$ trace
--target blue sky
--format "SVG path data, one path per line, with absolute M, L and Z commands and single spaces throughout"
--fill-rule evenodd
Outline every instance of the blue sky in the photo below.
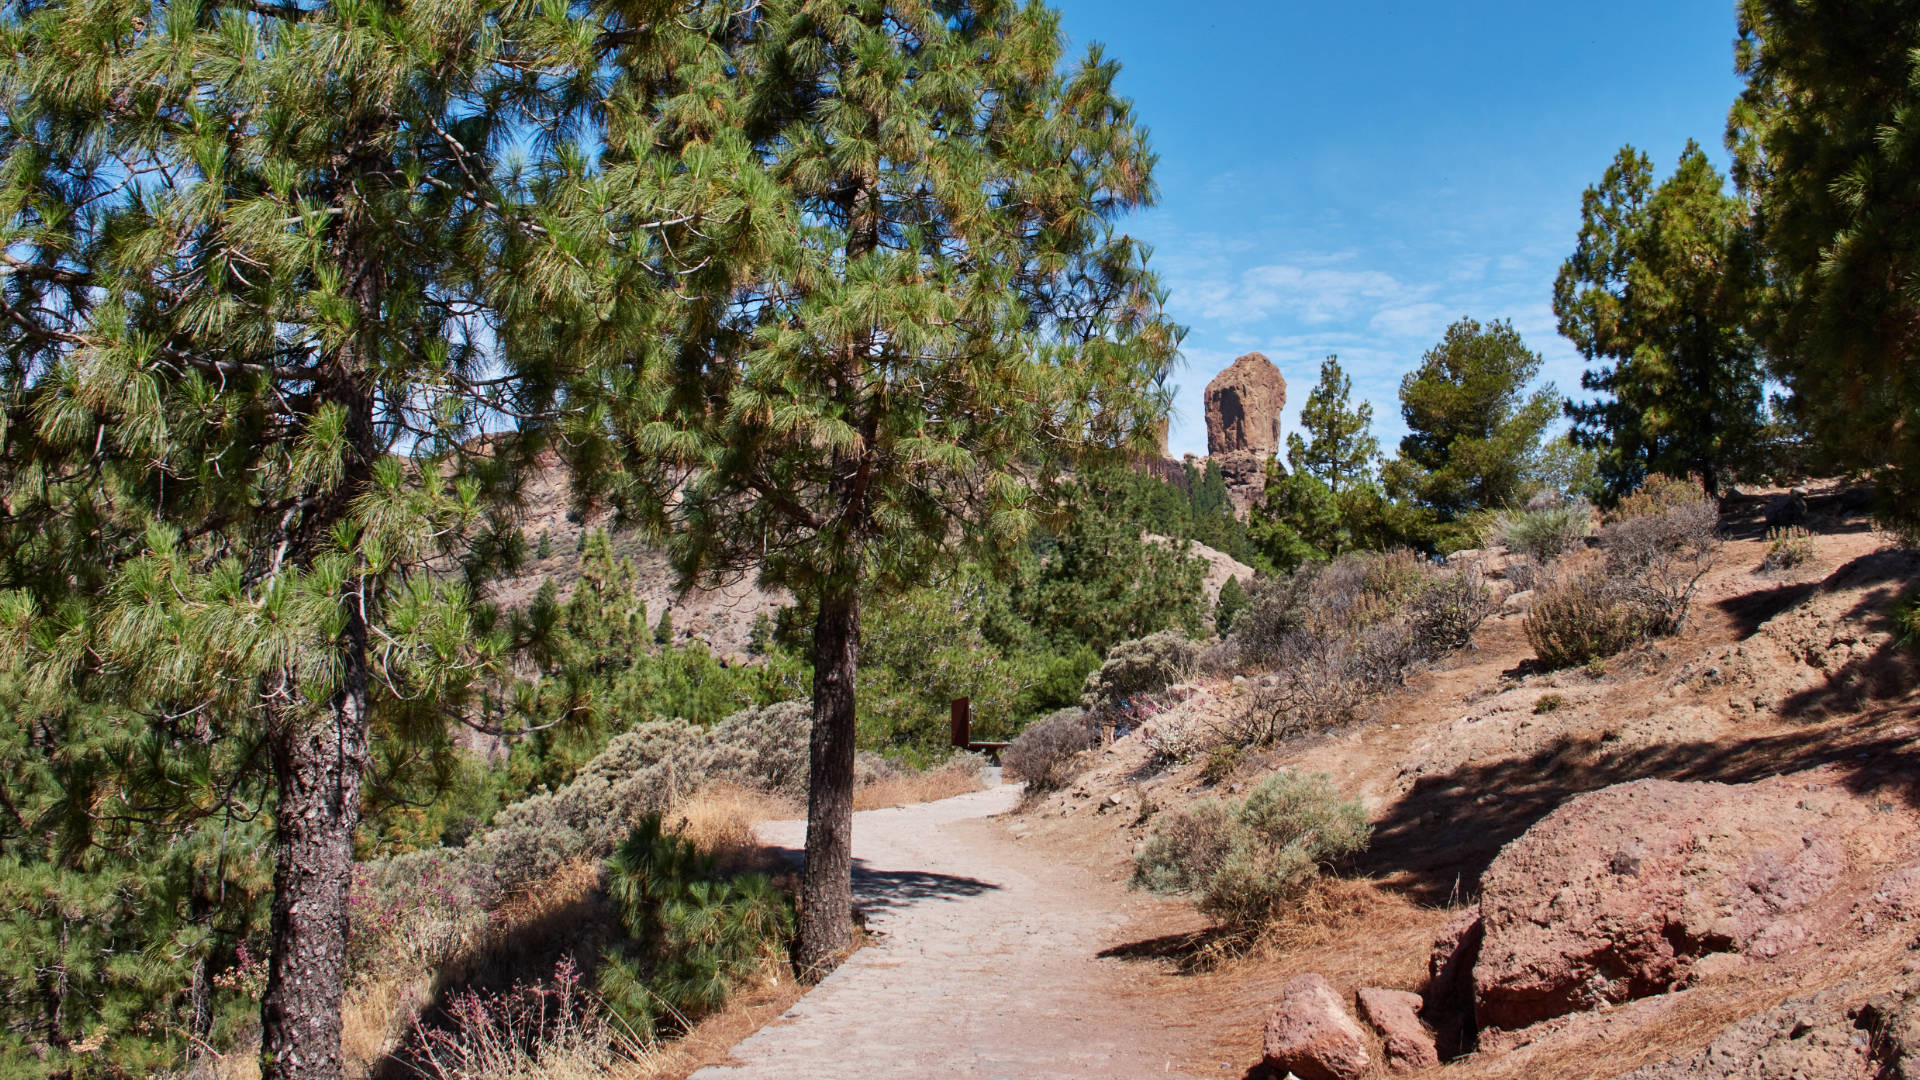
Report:
M 1123 227 L 1152 244 L 1175 319 L 1190 327 L 1170 441 L 1173 452 L 1206 452 L 1202 390 L 1215 373 L 1243 352 L 1261 351 L 1278 364 L 1289 383 L 1288 432 L 1326 354 L 1339 353 L 1359 395 L 1373 402 L 1382 447 L 1391 450 L 1403 433 L 1396 396 L 1399 379 L 1456 317 L 1511 318 L 1562 392 L 1577 393 L 1582 360 L 1557 332 L 1550 305 L 1552 281 L 1577 234 L 1580 196 L 1626 142 L 1648 152 L 1661 176 L 1670 171 L 1690 136 L 1726 167 L 1721 133 L 1738 84 L 1732 72 L 1733 0 L 1620 0 L 1594 5 L 1499 0 L 1167 3 L 1148 0 L 1053 0 L 1076 52 L 1095 40 L 1124 65 L 1120 86 L 1152 132 L 1161 202 Z

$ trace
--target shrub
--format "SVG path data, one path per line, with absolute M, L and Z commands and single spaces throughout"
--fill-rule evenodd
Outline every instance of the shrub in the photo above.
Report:
M 435 969 L 474 943 L 487 924 L 487 911 L 499 898 L 500 890 L 493 867 L 462 848 L 413 852 L 355 865 L 349 900 L 348 970 L 362 982 L 400 968 Z
M 1086 678 L 1080 703 L 1087 711 L 1119 708 L 1132 697 L 1154 692 L 1182 679 L 1194 664 L 1199 654 L 1199 646 L 1177 631 L 1163 631 L 1144 638 L 1123 642 L 1113 647 L 1099 667 Z
M 1703 483 L 1696 478 L 1679 478 L 1657 473 L 1649 475 L 1635 492 L 1621 499 L 1607 516 L 1609 523 L 1642 517 L 1662 515 L 1675 508 L 1692 505 L 1711 504 Z
M 1811 561 L 1814 555 L 1813 538 L 1807 530 L 1797 525 L 1784 528 L 1769 529 L 1767 535 L 1769 547 L 1758 569 L 1760 573 L 1776 573 L 1792 569 Z
M 1910 592 L 1897 599 L 1890 610 L 1896 643 L 1911 649 L 1920 650 L 1920 592 Z
M 1228 736 L 1244 743 L 1263 743 L 1340 724 L 1352 719 L 1367 696 L 1400 684 L 1415 665 L 1438 658 L 1469 643 L 1473 632 L 1492 610 L 1492 599 L 1475 570 L 1448 571 L 1405 551 L 1382 555 L 1348 556 L 1323 567 L 1303 569 L 1262 589 L 1236 623 L 1234 635 L 1222 650 L 1229 661 L 1273 671 L 1259 682 L 1246 707 L 1228 723 Z
M 608 893 L 630 938 L 603 961 L 598 986 L 603 999 L 633 1030 L 649 1035 L 664 1030 L 676 1030 L 723 1006 L 733 987 L 781 963 L 794 926 L 791 905 L 761 874 L 719 877 L 713 859 L 687 840 L 664 831 L 659 817 L 648 815 L 632 831 L 607 863 Z
M 1582 545 L 1592 530 L 1591 520 L 1592 508 L 1583 501 L 1576 501 L 1540 509 L 1501 512 L 1494 518 L 1491 530 L 1494 537 L 1512 553 L 1543 562 L 1550 561 Z
M 1029 725 L 1002 752 L 1001 760 L 1008 774 L 1015 779 L 1025 781 L 1030 794 L 1060 789 L 1070 783 L 1075 775 L 1074 760 L 1081 753 L 1099 744 L 1099 729 L 1092 716 L 1083 709 L 1063 709 Z
M 1222 638 L 1230 633 L 1234 620 L 1247 604 L 1247 596 L 1244 588 L 1237 577 L 1229 576 L 1220 589 L 1215 607 L 1215 630 Z
M 1136 857 L 1133 885 L 1163 892 L 1195 894 L 1201 911 L 1232 927 L 1252 927 L 1276 916 L 1285 905 L 1301 896 L 1328 865 L 1366 848 L 1372 832 L 1359 802 L 1342 799 L 1328 778 L 1281 771 L 1266 779 L 1237 804 L 1225 805 L 1206 799 L 1188 810 L 1160 816 L 1151 837 Z
M 716 777 L 747 787 L 776 794 L 799 796 L 805 793 L 809 770 L 809 743 L 812 720 L 811 706 L 802 702 L 783 702 L 763 707 L 743 709 L 729 716 L 711 730 L 712 749 L 709 768 Z
M 1577 666 L 1618 652 L 1651 634 L 1650 614 L 1635 602 L 1609 570 L 1604 556 L 1579 559 L 1563 567 L 1540 588 L 1525 621 L 1525 632 L 1541 663 L 1549 669 Z
M 1557 711 L 1564 706 L 1565 702 L 1563 696 L 1557 693 L 1546 693 L 1536 699 L 1533 710 L 1536 715 L 1544 715 Z
M 1623 501 L 1622 510 L 1602 529 L 1599 554 L 1562 560 L 1541 586 L 1524 626 L 1541 662 L 1549 668 L 1571 667 L 1609 656 L 1646 638 L 1676 634 L 1685 623 L 1697 585 L 1711 567 L 1717 546 L 1718 506 L 1687 483 L 1662 479 Z
M 649 1048 L 612 1024 L 582 982 L 571 960 L 561 960 L 550 983 L 517 986 L 502 994 L 485 994 L 468 991 L 454 995 L 444 1008 L 445 1027 L 428 1027 L 418 1015 L 407 1048 L 398 1056 L 408 1070 L 428 1080 L 495 1080 L 603 1076 L 628 1071 L 648 1058 Z

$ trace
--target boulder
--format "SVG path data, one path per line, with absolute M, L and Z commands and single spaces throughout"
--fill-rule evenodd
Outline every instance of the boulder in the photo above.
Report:
M 1208 453 L 1212 456 L 1249 450 L 1270 458 L 1280 447 L 1281 416 L 1286 402 L 1286 382 L 1275 365 L 1260 353 L 1250 353 L 1239 358 L 1210 382 L 1205 390 L 1205 412 L 1208 434 Z
M 1795 916 L 1835 889 L 1847 868 L 1846 839 L 1850 831 L 1871 829 L 1858 805 L 1815 773 L 1814 778 L 1779 777 L 1748 785 L 1642 780 L 1576 796 L 1503 849 L 1482 877 L 1483 940 L 1472 973 L 1476 1022 L 1483 1028 L 1514 1029 L 1558 1016 L 1668 991 L 1686 983 L 1693 960 L 1709 953 L 1735 952 L 1768 957 L 1802 945 L 1812 934 Z
M 1442 929 L 1430 950 L 1427 982 L 1423 991 L 1422 1016 L 1437 1031 L 1439 1048 L 1449 1057 L 1470 1049 L 1474 1034 L 1472 1022 L 1474 999 L 1472 975 L 1482 945 L 1483 927 L 1478 904 L 1458 911 Z
M 1418 1014 L 1423 1002 L 1420 995 L 1405 991 L 1366 987 L 1356 991 L 1356 1004 L 1360 1017 L 1375 1029 L 1383 1039 L 1386 1062 L 1391 1071 L 1413 1071 L 1438 1066 L 1439 1060 L 1434 1036 L 1421 1021 Z
M 1279 1075 L 1293 1074 L 1303 1080 L 1359 1080 L 1367 1074 L 1372 1062 L 1367 1035 L 1347 1011 L 1341 999 L 1322 975 L 1308 972 L 1288 982 L 1265 1028 L 1265 1063 Z

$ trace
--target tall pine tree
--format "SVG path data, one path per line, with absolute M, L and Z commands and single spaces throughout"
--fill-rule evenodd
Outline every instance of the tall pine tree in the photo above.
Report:
M 1746 85 L 1730 114 L 1727 139 L 1735 154 L 1734 179 L 1753 206 L 1753 228 L 1769 269 L 1761 328 L 1775 374 L 1789 387 L 1791 413 L 1833 467 L 1880 473 L 1883 512 L 1911 535 L 1920 535 L 1920 117 L 1920 3 L 1910 0 L 1858 4 L 1827 0 L 1742 0 L 1736 66 Z
M 1159 384 L 1178 344 L 1139 245 L 1113 227 L 1115 217 L 1152 199 L 1152 157 L 1126 103 L 1112 91 L 1117 67 L 1096 51 L 1064 70 L 1058 16 L 1041 6 L 992 0 L 772 0 L 754 5 L 691 4 L 682 21 L 704 27 L 709 40 L 643 72 L 614 68 L 630 95 L 614 104 L 609 129 L 679 156 L 676 170 L 628 173 L 619 190 L 639 208 L 654 206 L 659 190 L 700 177 L 732 182 L 739 211 L 727 228 L 667 229 L 663 247 L 617 254 L 614 266 L 680 284 L 671 334 L 648 335 L 643 314 L 611 329 L 630 351 L 630 391 L 611 419 L 633 453 L 623 496 L 665 533 L 688 581 L 747 572 L 806 597 L 814 613 L 811 785 L 797 960 L 811 979 L 829 971 L 849 942 L 852 795 L 859 632 L 862 602 L 914 583 L 967 548 L 1014 543 L 1047 515 L 1061 464 L 1099 450 L 1147 451 L 1165 403 Z
M 7 273 L 0 289 L 0 630 L 25 713 L 61 740 L 17 748 L 58 796 L 47 805 L 59 844 L 8 843 L 52 874 L 89 872 L 112 854 L 142 850 L 128 838 L 200 844 L 208 866 L 249 861 L 247 822 L 272 821 L 271 940 L 261 1010 L 263 1076 L 322 1080 L 338 1077 L 350 873 L 357 822 L 407 783 L 393 769 L 435 769 L 494 645 L 470 625 L 465 582 L 470 552 L 506 550 L 514 467 L 561 420 L 570 385 L 586 377 L 521 327 L 570 302 L 580 264 L 498 152 L 534 132 L 565 130 L 563 105 L 532 115 L 569 61 L 545 65 L 537 40 L 573 47 L 568 12 L 536 11 L 513 48 L 497 12 L 470 3 L 207 3 L 8 6 L 0 220 Z M 141 1039 L 137 1014 L 52 978 L 31 988 L 49 1003 L 26 1036 L 63 1053 L 102 1010 L 120 1010 L 110 1038 Z M 205 878 L 144 901 L 185 912 L 203 960 L 229 962 L 252 927 L 237 913 L 204 917 Z M 164 965 L 149 972 L 162 1015 L 189 1017 L 183 1035 L 203 1046 L 209 1023 L 202 963 L 177 992 Z M 535 138 L 549 191 L 568 180 L 572 151 Z M 165 939 L 141 941 L 135 927 L 118 944 L 167 956 Z M 524 437 L 473 438 L 518 424 Z
M 1763 397 L 1759 351 L 1748 331 L 1759 284 L 1746 226 L 1746 211 L 1698 146 L 1690 141 L 1673 175 L 1655 187 L 1648 158 L 1630 147 L 1623 148 L 1598 185 L 1585 191 L 1578 244 L 1556 279 L 1554 305 L 1561 330 L 1595 366 L 1582 375 L 1582 386 L 1605 396 L 1565 406 L 1579 444 L 1599 451 L 1602 476 L 1616 495 L 1633 491 L 1650 472 L 1702 476 L 1710 494 L 1717 492 L 1724 472 L 1750 457 L 1761 432 Z

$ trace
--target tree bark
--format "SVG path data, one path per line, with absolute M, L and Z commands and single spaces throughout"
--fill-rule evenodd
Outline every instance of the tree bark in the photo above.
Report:
M 813 724 L 811 733 L 808 820 L 795 961 L 799 977 L 805 982 L 817 982 L 835 967 L 851 946 L 851 856 L 856 723 L 856 684 L 859 609 L 857 593 L 851 588 L 824 590 L 814 628 Z
M 339 1080 L 342 1074 L 341 1010 L 344 993 L 354 830 L 358 822 L 362 777 L 367 758 L 365 627 L 356 614 L 347 632 L 350 640 L 357 632 L 362 648 L 344 650 L 349 660 L 346 683 L 335 706 L 317 717 L 290 716 L 272 746 L 278 778 L 277 853 L 271 926 L 273 945 L 262 1009 L 262 1080 Z
M 354 834 L 359 818 L 363 777 L 370 759 L 368 581 L 356 574 L 348 577 L 338 598 L 347 619 L 334 648 L 340 681 L 325 712 L 301 707 L 295 673 L 284 672 L 281 686 L 268 689 L 276 720 L 271 735 L 279 797 L 275 813 L 277 849 L 268 980 L 262 1003 L 261 1080 L 341 1080 L 343 1065 L 341 1041 Z M 291 542 L 294 564 L 306 569 L 326 530 L 351 513 L 351 501 L 368 487 L 379 448 L 371 376 L 384 285 L 379 256 L 361 222 L 349 222 L 340 240 L 341 265 L 360 321 L 357 333 L 322 366 L 327 398 L 347 411 L 342 479 L 299 524 Z

